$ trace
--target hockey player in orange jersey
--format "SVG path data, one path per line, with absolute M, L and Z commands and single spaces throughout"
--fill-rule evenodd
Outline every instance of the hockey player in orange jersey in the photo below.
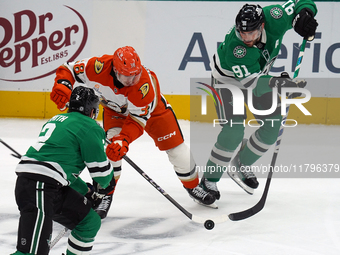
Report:
M 209 206 L 214 203 L 215 199 L 212 195 L 205 191 L 198 185 L 199 181 L 198 174 L 195 168 L 195 163 L 189 149 L 185 143 L 175 115 L 170 105 L 160 92 L 160 86 L 155 73 L 141 65 L 141 61 L 134 48 L 127 46 L 116 50 L 113 55 L 105 55 L 74 62 L 68 62 L 58 68 L 56 72 L 55 83 L 50 96 L 52 101 L 56 103 L 59 109 L 63 109 L 68 101 L 75 82 L 81 83 L 93 88 L 101 100 L 103 107 L 103 125 L 108 138 L 113 142 L 107 146 L 106 153 L 114 167 L 114 178 L 118 181 L 121 171 L 121 159 L 128 152 L 129 144 L 142 135 L 145 130 L 154 141 L 159 150 L 165 151 L 178 177 L 189 194 L 195 201 Z M 96 210 L 101 218 L 105 218 L 112 202 L 113 192 L 104 198 L 102 202 Z M 161 139 L 165 137 L 169 139 Z

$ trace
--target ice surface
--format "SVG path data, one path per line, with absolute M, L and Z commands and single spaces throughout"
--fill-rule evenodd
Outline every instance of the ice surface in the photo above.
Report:
M 109 216 L 103 222 L 91 254 L 134 254 L 159 255 L 174 254 L 197 255 L 201 254 L 230 255 L 287 255 L 313 255 L 320 254 L 335 255 L 340 254 L 340 184 L 338 178 L 321 178 L 326 175 L 307 174 L 305 178 L 294 178 L 294 174 L 285 178 L 273 178 L 265 208 L 258 214 L 246 220 L 237 222 L 228 221 L 215 225 L 214 230 L 206 230 L 203 225 L 192 222 L 165 198 L 125 161 L 122 174 L 117 187 Z M 144 135 L 131 144 L 128 156 L 160 186 L 188 211 L 197 216 L 209 218 L 249 208 L 259 201 L 265 182 L 265 178 L 259 178 L 260 185 L 253 196 L 248 195 L 229 178 L 222 178 L 218 185 L 222 195 L 217 203 L 220 209 L 213 209 L 201 206 L 193 202 L 183 188 L 169 162 L 166 153 L 158 151 L 150 137 Z M 339 126 L 301 125 L 294 128 L 285 128 L 278 158 L 277 165 L 340 164 Z M 19 213 L 15 202 L 14 191 L 16 176 L 14 172 L 18 160 L 10 155 L 10 151 L 0 143 L 1 202 L 0 207 L 0 254 L 9 254 L 15 251 L 16 235 Z M 0 119 L 0 138 L 20 153 L 24 154 L 28 147 L 35 141 L 45 120 L 19 119 Z M 201 139 L 207 144 L 206 148 L 192 148 L 193 155 L 201 155 L 203 149 L 207 157 L 195 158 L 198 165 L 204 165 L 207 159 L 217 134 L 211 134 Z M 190 128 L 204 128 L 208 124 L 195 123 L 179 120 L 187 143 L 190 144 Z M 63 237 L 51 251 L 50 254 L 60 254 L 66 250 L 67 237 Z M 269 164 L 272 156 L 272 149 L 264 157 L 259 160 L 258 164 Z M 56 224 L 53 237 L 62 229 Z M 86 180 L 91 180 L 86 172 L 81 175 Z M 334 173 L 331 177 L 339 177 L 340 173 Z M 252 130 L 247 130 L 248 137 Z

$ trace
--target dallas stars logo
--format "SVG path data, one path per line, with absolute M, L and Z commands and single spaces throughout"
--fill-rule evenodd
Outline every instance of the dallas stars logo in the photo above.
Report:
M 271 9 L 270 12 L 271 16 L 275 19 L 278 19 L 282 17 L 283 13 L 281 9 L 277 7 L 275 7 Z
M 246 54 L 246 48 L 242 46 L 238 46 L 234 48 L 233 53 L 236 58 L 243 58 Z

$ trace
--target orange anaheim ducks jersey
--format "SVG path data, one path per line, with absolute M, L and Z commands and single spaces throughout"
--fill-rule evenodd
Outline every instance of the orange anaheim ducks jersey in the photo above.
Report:
M 142 74 L 138 84 L 130 87 L 123 86 L 117 79 L 113 69 L 112 55 L 104 55 L 101 57 L 93 57 L 79 61 L 66 63 L 57 69 L 55 81 L 56 83 L 61 80 L 68 80 L 73 86 L 75 82 L 84 84 L 88 87 L 93 88 L 101 100 L 102 107 L 112 110 L 126 119 L 122 128 L 121 134 L 127 136 L 130 142 L 138 138 L 142 134 L 148 120 L 153 112 L 155 113 L 163 106 L 158 106 L 158 102 L 162 98 L 156 74 L 142 66 Z

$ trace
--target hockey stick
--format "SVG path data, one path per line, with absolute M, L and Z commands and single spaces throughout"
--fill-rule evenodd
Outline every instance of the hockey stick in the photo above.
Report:
M 51 250 L 53 246 L 66 234 L 69 229 L 65 227 L 63 228 L 55 238 L 56 239 L 53 239 L 50 243 L 50 248 Z M 21 154 L 16 151 L 10 146 L 6 143 L 0 138 L 0 142 L 13 152 L 16 154 L 11 154 L 12 156 L 18 158 L 19 160 L 22 156 Z
M 252 207 L 246 210 L 235 213 L 233 213 L 229 214 L 229 219 L 233 221 L 236 221 L 245 219 L 250 217 L 256 214 L 261 211 L 264 207 L 268 193 L 273 173 L 273 169 L 274 169 L 279 150 L 284 129 L 284 125 L 281 125 L 278 135 L 271 163 L 264 190 L 262 196 L 257 204 L 256 204 Z M 301 45 L 299 54 L 294 73 L 293 79 L 297 77 L 299 72 L 303 57 L 307 40 L 303 38 L 303 41 Z M 281 123 L 285 123 L 285 122 L 287 118 L 290 106 L 291 105 L 287 105 L 286 112 L 286 114 Z
M 188 211 L 183 207 L 176 201 L 165 191 L 156 183 L 139 167 L 126 155 L 122 158 L 127 162 L 141 175 L 157 190 L 166 198 L 176 207 L 186 216 L 191 220 L 194 222 L 199 223 L 203 223 L 206 229 L 210 229 L 214 228 L 215 223 L 220 223 L 224 222 L 228 220 L 228 215 L 222 215 L 216 218 L 208 219 L 207 219 L 194 215 Z M 109 144 L 111 144 L 111 142 L 107 137 L 105 141 Z
M 228 220 L 228 215 L 222 215 L 216 218 L 208 219 L 207 219 L 194 215 L 188 211 L 184 208 L 177 202 L 166 192 L 158 185 L 141 169 L 126 155 L 122 158 L 126 161 L 140 174 L 156 189 L 187 217 L 194 222 L 199 223 L 203 223 L 206 229 L 213 229 L 215 223 L 220 223 L 224 222 Z
M 69 230 L 67 227 L 64 227 L 59 233 L 50 243 L 50 245 L 49 249 L 51 250 L 56 244 Z
M 6 143 L 0 138 L 0 142 L 9 149 L 16 154 L 11 154 L 12 156 L 17 158 L 19 159 L 21 158 L 21 154 L 16 151 L 10 146 Z

